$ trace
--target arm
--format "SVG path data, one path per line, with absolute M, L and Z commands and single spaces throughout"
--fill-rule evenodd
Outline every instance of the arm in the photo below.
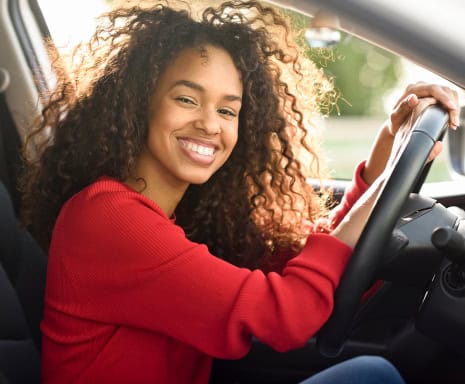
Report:
M 334 229 L 337 226 L 350 210 L 356 202 L 365 192 L 369 187 L 369 186 L 364 180 L 362 176 L 363 171 L 365 168 L 365 160 L 356 167 L 353 178 L 352 182 L 348 188 L 346 189 L 339 205 L 334 208 L 331 212 L 329 219 L 330 229 Z
M 440 102 L 449 110 L 450 118 L 449 123 L 451 127 L 456 127 L 459 123 L 459 117 L 458 96 L 456 92 L 446 87 L 422 83 L 416 83 L 407 87 L 395 105 L 393 110 L 389 118 L 381 127 L 370 150 L 367 160 L 359 164 L 355 171 L 352 183 L 344 195 L 340 203 L 331 213 L 329 222 L 331 230 L 336 227 L 355 203 L 375 180 L 380 176 L 385 169 L 391 155 L 396 135 L 402 125 L 406 123 L 409 118 L 415 118 L 412 113 L 419 104 L 419 97 L 428 98 L 427 103 L 431 104 L 436 102 Z M 437 144 L 431 155 L 430 160 L 437 156 L 441 150 L 441 142 Z
M 368 160 L 363 171 L 363 179 L 371 185 L 368 189 L 343 218 L 331 234 L 354 248 L 368 219 L 386 179 L 386 172 L 394 166 L 397 159 L 408 139 L 418 117 L 426 107 L 437 102 L 448 102 L 450 120 L 455 122 L 456 115 L 459 110 L 458 104 L 451 101 L 453 99 L 444 99 L 445 95 L 439 95 L 437 99 L 432 97 L 424 97 L 419 99 L 415 94 L 411 94 L 401 101 L 391 115 L 389 124 L 384 125 L 374 144 Z M 427 161 L 434 159 L 441 151 L 441 143 L 437 142 L 430 154 Z M 436 89 L 435 86 L 426 86 L 422 83 L 417 90 Z M 444 90 L 443 86 L 438 89 Z
M 380 129 L 371 149 L 362 176 L 366 183 L 370 185 L 381 175 L 384 170 L 391 155 L 395 137 L 400 128 L 412 115 L 412 113 L 418 105 L 420 99 L 428 98 L 430 104 L 438 102 L 443 105 L 449 112 L 449 124 L 453 129 L 459 125 L 459 116 L 460 110 L 458 104 L 458 93 L 444 86 L 422 83 L 408 85 L 405 90 L 396 103 L 389 117 Z M 437 145 L 433 151 L 430 160 L 437 156 L 441 150 L 441 143 L 437 143 Z
M 333 294 L 351 251 L 346 245 L 329 235 L 312 235 L 300 255 L 288 262 L 281 275 L 274 273 L 266 275 L 259 271 L 238 268 L 211 255 L 205 246 L 189 242 L 181 229 L 172 223 L 144 198 L 136 193 L 125 196 L 112 194 L 96 203 L 75 201 L 65 209 L 61 216 L 68 220 L 58 221 L 50 254 L 49 267 L 55 269 L 52 273 L 57 279 L 48 285 L 48 305 L 58 310 L 95 321 L 139 328 L 164 334 L 194 347 L 210 355 L 225 358 L 239 358 L 249 350 L 252 336 L 280 351 L 302 346 L 323 324 L 328 318 L 333 306 Z

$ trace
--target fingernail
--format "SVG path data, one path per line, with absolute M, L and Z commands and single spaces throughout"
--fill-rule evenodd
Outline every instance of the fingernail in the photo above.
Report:
M 451 128 L 455 130 L 456 130 L 459 125 L 459 122 L 457 118 L 455 118 L 449 122 L 450 129 Z

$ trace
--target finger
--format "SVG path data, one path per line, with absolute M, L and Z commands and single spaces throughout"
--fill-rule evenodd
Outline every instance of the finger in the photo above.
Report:
M 433 147 L 428 157 L 427 162 L 429 162 L 433 160 L 441 153 L 443 148 L 443 144 L 441 141 L 437 141 Z
M 404 97 L 410 93 L 416 94 L 418 98 L 429 97 L 433 97 L 449 111 L 449 126 L 454 128 L 459 125 L 459 118 L 460 110 L 458 100 L 458 93 L 450 88 L 446 86 L 432 84 L 428 84 L 423 82 L 419 82 L 414 84 L 409 84 L 401 97 Z M 399 103 L 403 99 L 400 99 Z
M 450 96 L 453 101 L 455 108 L 449 108 L 449 126 L 452 128 L 456 129 L 460 124 L 460 111 L 459 96 L 457 91 L 449 89 Z
M 419 98 L 426 97 L 433 97 L 436 99 L 448 109 L 455 109 L 459 106 L 457 104 L 458 98 L 455 91 L 450 88 L 449 87 L 435 84 L 428 84 L 421 82 L 409 85 L 404 92 L 407 94 L 412 93 L 416 94 Z
M 410 94 L 416 94 L 418 93 L 418 89 L 421 89 L 427 87 L 427 84 L 423 82 L 418 82 L 414 84 L 409 84 L 404 90 L 404 91 L 400 96 L 394 107 L 395 108 L 400 104 L 401 104 L 404 99 Z
M 396 134 L 400 127 L 407 123 L 408 127 L 412 128 L 414 123 L 425 108 L 436 103 L 438 101 L 432 97 L 425 97 L 420 99 L 414 94 L 412 94 L 407 96 L 394 112 L 391 115 L 391 134 Z
M 450 88 L 442 86 L 435 85 L 431 87 L 431 96 L 433 97 L 442 105 L 448 110 L 449 114 L 449 126 L 455 129 L 459 124 L 459 119 L 460 109 L 458 99 L 458 93 Z
M 395 135 L 399 128 L 406 120 L 411 113 L 413 109 L 417 106 L 419 101 L 417 96 L 414 94 L 409 94 L 400 101 L 397 106 L 392 112 L 390 116 L 391 124 L 391 134 Z

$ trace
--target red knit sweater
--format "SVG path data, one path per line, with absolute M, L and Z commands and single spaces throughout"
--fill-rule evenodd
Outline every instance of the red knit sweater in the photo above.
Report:
M 212 357 L 231 359 L 240 358 L 249 351 L 252 336 L 280 351 L 301 347 L 321 327 L 331 313 L 333 302 L 333 294 L 351 252 L 350 248 L 335 238 L 324 234 L 311 235 L 302 253 L 289 261 L 281 274 L 272 272 L 266 275 L 259 270 L 252 271 L 234 266 L 211 255 L 206 247 L 189 241 L 181 229 L 153 202 L 119 182 L 109 178 L 103 178 L 81 191 L 67 202 L 60 213 L 54 230 L 49 256 L 44 317 L 41 326 L 43 336 L 42 383 L 57 383 L 113 384 L 124 383 L 180 383 L 185 384 L 208 383 Z M 366 187 L 357 176 L 356 181 L 348 192 L 337 216 L 342 217 Z

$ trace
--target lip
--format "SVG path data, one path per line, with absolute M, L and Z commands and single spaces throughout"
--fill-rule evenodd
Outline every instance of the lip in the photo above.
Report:
M 212 164 L 215 160 L 217 151 L 220 147 L 215 143 L 205 140 L 195 139 L 183 137 L 178 137 L 177 140 L 180 145 L 179 146 L 182 151 L 190 161 L 196 164 L 204 166 L 208 166 Z

